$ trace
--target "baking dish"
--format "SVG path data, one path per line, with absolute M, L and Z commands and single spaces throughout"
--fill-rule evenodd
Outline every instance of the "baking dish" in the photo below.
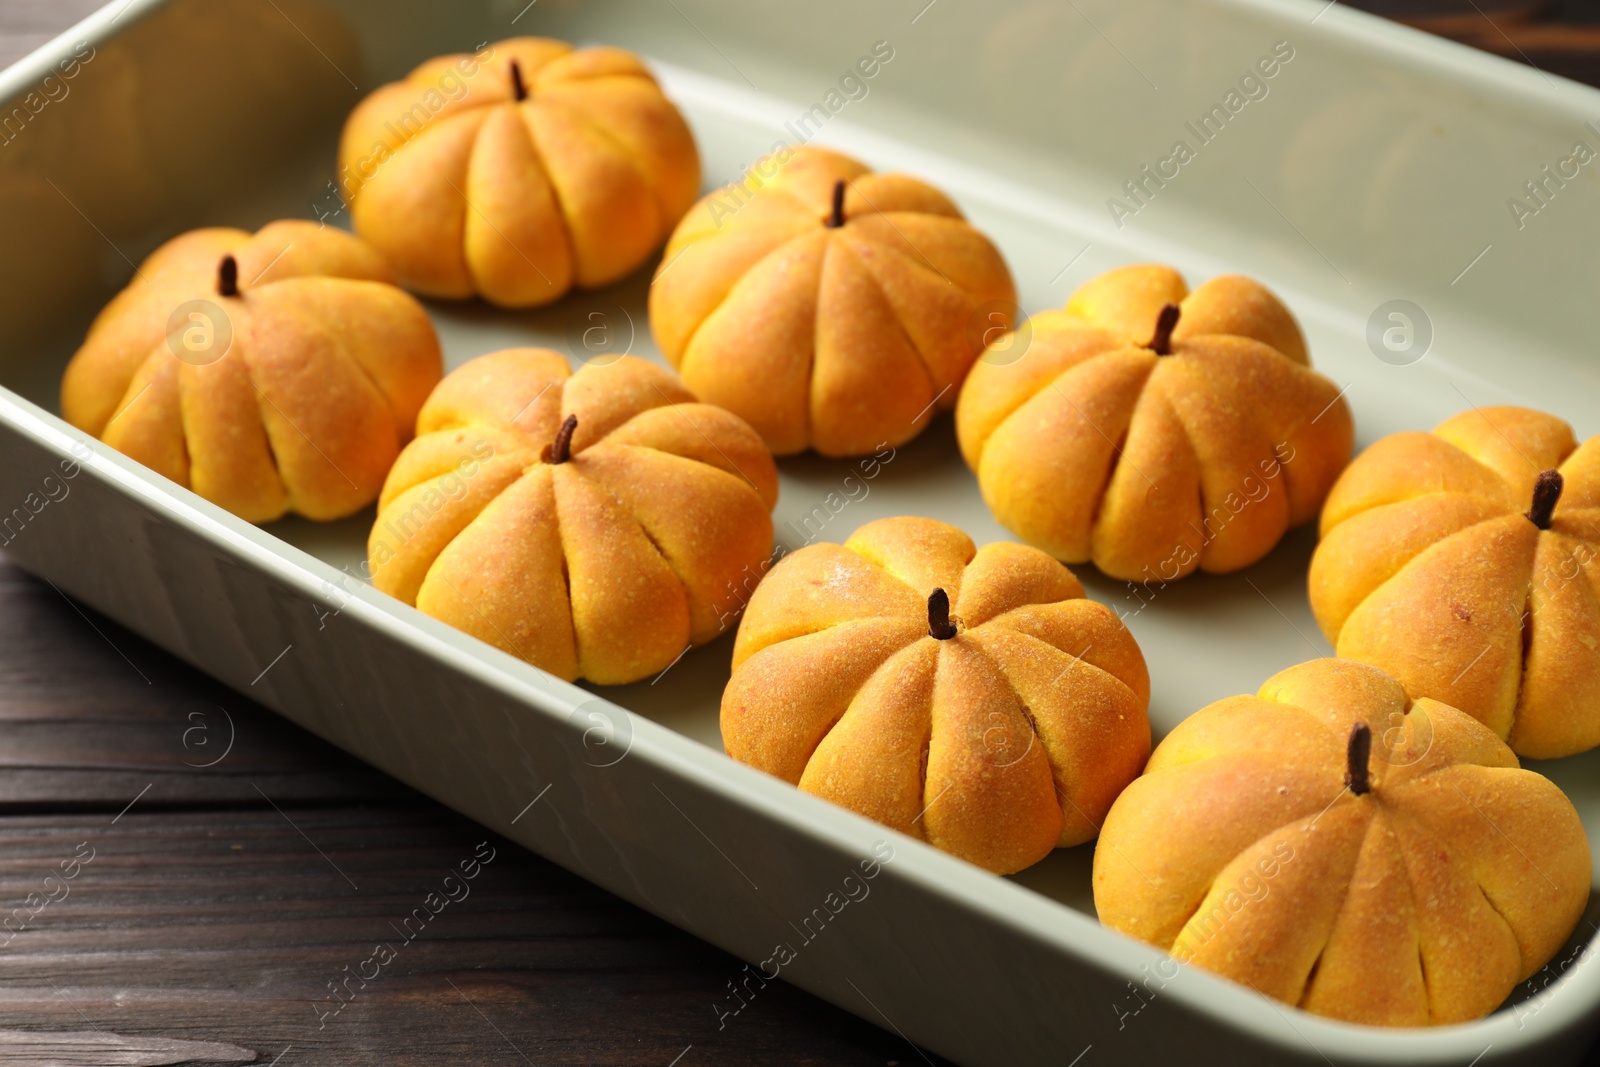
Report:
M 194 224 L 254 225 L 284 215 L 345 221 L 331 182 L 338 123 L 362 94 L 428 56 L 527 32 L 618 44 L 644 53 L 694 125 L 711 187 L 781 141 L 823 143 L 934 180 L 1002 246 L 1028 311 L 1058 306 L 1073 287 L 1110 265 L 1144 259 L 1173 261 L 1197 280 L 1232 269 L 1267 280 L 1301 316 L 1318 366 L 1347 389 L 1362 443 L 1487 402 L 1531 403 L 1595 433 L 1589 309 L 1600 273 L 1591 168 L 1545 183 L 1579 140 L 1600 148 L 1600 94 L 1325 3 L 1295 0 L 845 3 L 516 0 L 439 5 L 361 0 L 120 0 L 0 75 L 0 280 L 0 543 L 29 570 L 232 686 L 501 833 L 737 955 L 751 965 L 707 993 L 706 1037 L 729 1025 L 776 974 L 963 1064 L 1144 1063 L 1165 1055 L 1197 1062 L 1479 1063 L 1576 1061 L 1600 1024 L 1600 982 L 1585 948 L 1600 912 L 1594 905 L 1571 945 L 1495 1016 L 1463 1027 L 1395 1033 L 1335 1024 L 1266 1000 L 1098 927 L 1092 916 L 1088 847 L 1064 851 L 1010 880 L 990 876 L 722 757 L 715 718 L 731 642 L 692 651 L 657 679 L 602 691 L 564 684 L 373 591 L 359 577 L 368 514 L 325 526 L 291 520 L 255 529 L 87 439 L 54 416 L 58 375 L 94 312 L 158 242 Z M 1262 563 L 1238 574 L 1134 589 L 1079 568 L 1091 594 L 1121 611 L 1151 662 L 1157 735 L 1197 708 L 1327 649 L 1305 604 L 1304 575 L 1315 534 L 1299 530 Z M 865 472 L 811 456 L 785 460 L 776 527 L 786 548 L 844 537 L 870 518 L 914 512 L 958 523 L 980 542 L 1002 538 L 958 457 L 948 417 Z M 506 344 L 546 343 L 581 359 L 620 349 L 657 357 L 644 315 L 645 273 L 530 313 L 430 304 L 451 365 Z M 1600 756 L 1539 765 L 1569 792 L 1591 829 L 1600 825 Z M 836 911 L 825 904 L 849 875 L 870 891 Z M 864 55 L 880 58 L 876 75 L 846 79 Z M 1270 55 L 1277 72 L 1244 81 Z

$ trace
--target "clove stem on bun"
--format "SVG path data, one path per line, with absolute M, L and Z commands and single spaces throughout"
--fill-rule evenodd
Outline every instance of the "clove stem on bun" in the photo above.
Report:
M 1171 355 L 1171 336 L 1179 320 L 1181 309 L 1179 305 L 1174 303 L 1167 303 L 1161 308 L 1151 339 L 1145 347 L 1154 352 L 1159 356 Z
M 237 281 L 238 269 L 237 262 L 234 256 L 230 254 L 224 256 L 219 264 L 217 286 L 217 291 L 220 296 L 227 297 L 236 297 L 239 291 Z
M 1564 479 L 1558 470 L 1552 469 L 1541 472 L 1537 477 L 1532 496 L 1532 504 L 1526 516 L 1539 530 L 1548 530 L 1551 524 L 1553 513 L 1564 488 Z
M 1370 792 L 1369 762 L 1371 746 L 1371 731 L 1367 722 L 1358 722 L 1351 728 L 1347 748 L 1347 769 L 1344 781 L 1351 793 L 1358 796 Z
M 509 65 L 512 88 L 514 99 L 519 102 L 526 100 L 528 94 L 518 62 L 514 58 Z
M 937 640 L 947 640 L 956 636 L 958 628 L 949 618 L 950 603 L 948 595 L 943 588 L 935 588 L 928 598 L 929 635 Z
M 834 185 L 832 195 L 832 207 L 831 216 L 827 224 L 831 228 L 839 228 L 843 226 L 845 221 L 844 214 L 844 201 L 847 182 L 843 179 L 838 179 Z
M 577 419 L 575 415 L 568 415 L 556 432 L 552 444 L 546 448 L 545 462 L 553 465 L 566 463 L 571 457 L 571 440 L 577 425 Z

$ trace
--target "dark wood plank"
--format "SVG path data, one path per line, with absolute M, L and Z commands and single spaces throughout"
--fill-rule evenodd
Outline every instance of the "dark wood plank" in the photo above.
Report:
M 1347 0 L 1353 6 L 1494 54 L 1590 85 L 1600 85 L 1600 11 L 1592 0 L 1383 0 Z
M 142 813 L 138 805 L 126 814 L 11 816 L 0 819 L 0 1019 L 36 1028 L 224 1042 L 285 1064 L 395 1064 L 496 1061 L 575 1064 L 768 1063 L 878 1065 L 922 1060 L 908 1044 L 778 982 L 762 989 L 740 1015 L 721 1021 L 712 1004 L 723 1001 L 742 964 L 435 805 Z

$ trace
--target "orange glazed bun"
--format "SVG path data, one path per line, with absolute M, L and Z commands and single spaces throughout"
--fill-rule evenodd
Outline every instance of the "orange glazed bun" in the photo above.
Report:
M 1321 627 L 1341 655 L 1375 664 L 1397 678 L 1412 696 L 1443 700 L 1481 720 L 1524 758 L 1554 758 L 1588 750 L 1600 740 L 1600 437 L 1579 445 L 1565 421 L 1541 412 L 1515 407 L 1490 407 L 1456 415 L 1428 433 L 1399 433 L 1380 440 L 1356 459 L 1335 486 L 1321 519 L 1322 539 L 1310 565 L 1310 600 Z
M 1558 951 L 1575 928 L 1590 897 L 1591 859 L 1587 837 L 1571 802 L 1548 778 L 1520 768 L 1513 752 L 1472 717 L 1432 700 L 1409 701 L 1399 683 L 1373 667 L 1347 660 L 1320 659 L 1291 668 L 1268 680 L 1258 695 L 1227 698 L 1198 711 L 1165 737 L 1141 777 L 1118 798 L 1102 829 L 1094 860 L 1094 899 L 1102 923 L 1254 990 L 1322 1016 L 1378 1026 L 1425 1026 L 1464 1022 L 1489 1014 Z
M 1011 323 L 1015 293 L 1001 254 L 940 191 L 904 174 L 874 174 L 858 160 L 807 145 L 755 163 L 742 182 L 712 193 L 692 208 L 672 235 L 649 293 L 651 327 L 663 352 L 696 396 L 742 415 L 780 456 L 812 448 L 829 457 L 862 454 L 909 441 L 937 414 L 954 406 L 957 388 L 980 351 L 990 312 L 1002 329 Z
M 1034 316 L 1018 335 L 999 338 L 972 369 L 956 410 L 960 448 L 997 520 L 1024 540 L 1069 563 L 1091 561 L 1105 574 L 1129 581 L 1172 581 L 1196 570 L 1225 574 L 1256 562 L 1273 548 L 1289 528 L 1311 521 L 1354 447 L 1351 414 L 1336 385 L 1311 369 L 1303 337 L 1292 315 L 1267 288 L 1241 276 L 1219 276 L 1190 293 L 1180 274 L 1165 266 L 1128 266 L 1107 272 L 1077 289 L 1064 309 Z
M 721 712 L 722 734 L 729 756 L 997 873 L 1014 873 L 1057 848 L 1091 840 L 1116 795 L 1138 774 L 1149 752 L 1148 678 L 1142 654 L 1114 612 L 1090 600 L 1069 570 L 1042 552 L 1010 542 L 977 548 L 961 530 L 927 518 L 894 518 L 866 524 L 843 545 L 815 543 L 782 560 L 757 587 L 739 629 Z
M 657 674 L 691 647 L 712 640 L 731 625 L 739 609 L 738 584 L 764 567 L 774 545 L 770 512 L 778 493 L 774 461 L 752 429 L 727 411 L 696 402 L 671 373 L 636 357 L 589 363 L 574 374 L 563 357 L 549 349 L 521 348 L 484 355 L 455 370 L 439 384 L 418 417 L 418 437 L 401 455 L 385 484 L 367 549 L 376 588 L 562 678 L 616 685 Z
M 340 143 L 340 177 L 356 230 L 385 255 L 406 287 L 433 297 L 466 298 L 477 295 L 504 307 L 525 307 L 552 302 L 574 286 L 590 288 L 614 282 L 642 265 L 699 193 L 700 162 L 692 134 L 637 55 L 612 47 L 575 48 L 561 41 L 523 36 L 501 41 L 472 54 L 442 56 L 425 62 L 403 80 L 381 87 L 361 102 L 347 119 Z
M 195 230 L 163 244 L 144 261 L 132 282 L 101 311 L 65 372 L 61 390 L 62 417 L 137 461 L 250 522 L 267 522 L 292 512 L 314 519 L 342 518 L 373 502 L 402 444 L 410 438 L 417 411 L 443 371 L 439 344 L 428 316 L 415 300 L 394 286 L 391 273 L 373 249 L 346 233 L 305 221 L 279 221 L 255 233 L 221 228 Z

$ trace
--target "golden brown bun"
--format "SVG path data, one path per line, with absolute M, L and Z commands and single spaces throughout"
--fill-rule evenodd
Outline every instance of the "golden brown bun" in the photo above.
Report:
M 62 416 L 107 444 L 250 522 L 266 522 L 292 512 L 317 520 L 352 514 L 374 500 L 424 400 L 442 373 L 442 357 L 431 321 L 416 300 L 394 286 L 388 268 L 372 249 L 347 233 L 292 219 L 271 223 L 256 233 L 220 228 L 193 230 L 162 245 L 143 262 L 133 281 L 100 312 L 62 378 Z M 237 264 L 237 296 L 219 295 L 219 268 L 230 255 Z M 190 301 L 200 301 L 190 315 L 179 314 Z
M 502 40 L 471 55 L 446 55 L 427 61 L 402 80 L 379 88 L 358 105 L 346 122 L 340 144 L 340 176 L 357 231 L 385 255 L 406 287 L 434 297 L 467 298 L 476 294 L 500 306 L 524 307 L 552 302 L 574 286 L 590 288 L 615 282 L 645 262 L 700 191 L 700 161 L 687 124 L 636 55 L 610 46 L 581 49 L 545 37 Z M 519 102 L 514 93 L 513 63 L 527 96 Z
M 1191 293 L 1179 273 L 1162 266 L 1128 266 L 1105 273 L 1076 290 L 1064 309 L 1030 318 L 1031 344 L 1019 357 L 1016 338 L 998 339 L 968 377 L 955 413 L 960 447 L 997 519 L 1024 540 L 1067 562 L 1091 561 L 1104 573 L 1128 581 L 1167 582 L 1200 570 L 1220 574 L 1250 565 L 1271 550 L 1289 528 L 1310 521 L 1354 448 L 1351 415 L 1335 384 L 1311 370 L 1303 339 L 1291 314 L 1265 287 L 1237 275 L 1214 278 Z M 1148 349 L 1162 306 L 1171 303 L 1181 308 L 1168 356 Z
M 453 372 L 432 392 L 417 421 L 418 438 L 403 451 L 384 487 L 368 547 L 374 583 L 379 589 L 564 679 L 621 685 L 662 671 L 690 646 L 706 643 L 730 626 L 740 607 L 738 590 L 761 572 L 774 544 L 770 512 L 778 493 L 775 463 L 753 430 L 731 413 L 696 402 L 671 373 L 633 356 L 589 364 L 573 374 L 563 356 L 546 349 L 521 347 L 478 357 Z M 577 418 L 568 461 L 552 463 L 551 444 L 568 416 Z
M 1009 272 L 997 249 L 938 190 L 903 174 L 873 174 L 858 160 L 805 145 L 768 157 L 753 166 L 741 183 L 713 192 L 688 212 L 670 239 L 649 295 L 650 324 L 661 349 L 697 396 L 745 417 L 779 456 L 812 449 L 829 456 L 864 454 L 914 438 L 935 415 L 954 406 L 957 388 L 980 350 L 988 312 L 1002 330 L 1010 324 L 1015 293 Z M 842 227 L 831 228 L 832 198 L 838 181 L 846 182 Z
M 1429 433 L 1403 432 L 1380 440 L 1354 461 L 1331 492 L 1321 521 L 1322 537 L 1310 569 L 1310 600 L 1321 627 L 1340 655 L 1372 663 L 1396 677 L 1413 697 L 1427 696 L 1449 703 L 1484 722 L 1522 757 L 1554 759 L 1600 745 L 1600 487 L 1600 437 L 1579 447 L 1568 424 L 1550 415 L 1517 407 L 1491 407 L 1458 414 Z M 1528 519 L 1536 478 L 1545 470 L 1559 470 L 1564 483 L 1547 531 Z
M 1123 792 L 1104 823 L 1093 864 L 1095 901 L 1101 922 L 1257 991 L 1318 1014 L 1371 1025 L 1416 1026 L 1462 1022 L 1486 1015 L 1549 960 L 1572 933 L 1588 901 L 1591 858 L 1586 836 L 1570 800 L 1544 776 L 1520 768 L 1512 752 L 1473 718 L 1435 700 L 1408 701 L 1399 683 L 1372 667 L 1347 660 L 1321 659 L 1290 668 L 1266 682 L 1258 697 L 1228 697 L 1193 714 L 1160 744 L 1145 774 Z M 1370 791 L 1358 796 L 1344 785 L 1353 725 L 1360 721 L 1370 725 Z
M 721 733 L 730 756 L 997 873 L 1017 872 L 1055 849 L 1092 839 L 1116 795 L 1136 776 L 1149 752 L 1148 674 L 1137 644 L 1112 611 L 1088 599 L 1069 569 L 1034 549 L 1010 542 L 977 549 L 961 530 L 929 519 L 895 518 L 868 523 L 842 545 L 815 543 L 789 556 L 757 587 L 736 638 L 732 676 L 722 700 Z M 931 637 L 929 597 L 944 589 L 959 632 L 945 640 Z

